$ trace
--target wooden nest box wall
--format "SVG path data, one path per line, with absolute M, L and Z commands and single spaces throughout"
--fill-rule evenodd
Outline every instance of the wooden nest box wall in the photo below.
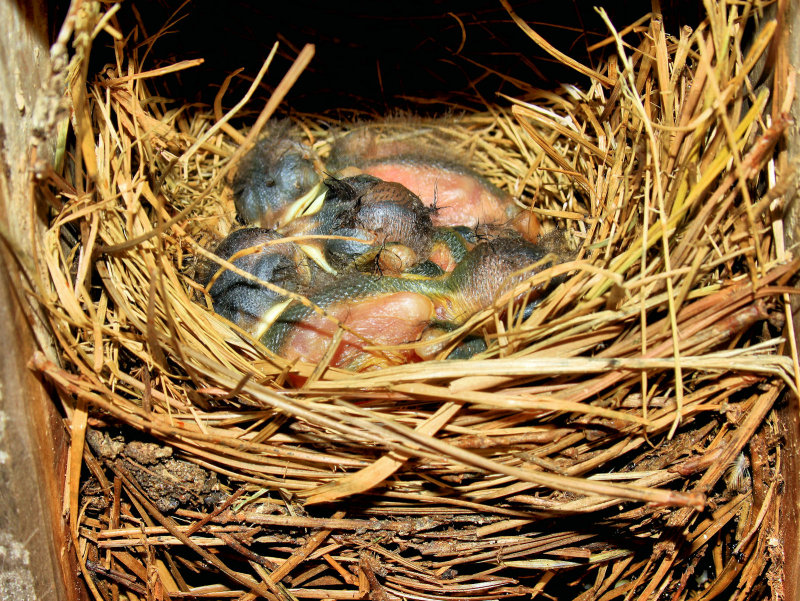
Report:
M 624 38 L 619 47 L 590 1 L 563 8 L 544 2 L 442 2 L 389 8 L 362 1 L 338 9 L 303 0 L 280 14 L 260 3 L 199 1 L 178 6 L 8 0 L 0 4 L 0 336 L 7 345 L 0 372 L 0 599 L 241 598 L 499 599 L 544 594 L 579 599 L 798 599 L 800 592 L 800 410 L 792 387 L 800 378 L 790 329 L 794 292 L 800 210 L 793 173 L 800 161 L 795 73 L 800 67 L 800 7 L 797 2 L 741 3 L 760 16 L 741 29 L 742 53 L 731 52 L 731 72 L 745 64 L 747 76 L 727 78 L 748 91 L 728 113 L 726 89 L 690 122 L 649 120 L 656 99 L 691 98 L 691 85 L 717 86 L 711 63 L 688 40 L 710 10 L 707 50 L 726 48 L 726 2 L 637 3 L 608 12 Z M 519 331 L 510 328 L 512 308 L 482 321 L 489 349 L 478 358 L 487 371 L 395 371 L 394 380 L 333 370 L 324 374 L 271 357 L 255 340 L 237 338 L 202 302 L 204 286 L 192 284 L 194 264 L 236 223 L 226 211 L 225 165 L 260 116 L 285 116 L 324 158 L 334 132 L 371 119 L 411 114 L 428 128 L 449 119 L 457 133 L 490 132 L 469 147 L 490 168 L 485 177 L 510 192 L 552 229 L 576 234 L 566 266 L 544 308 L 565 314 L 564 356 L 611 378 L 575 400 L 557 396 L 579 381 L 566 367 L 550 389 L 532 363 L 560 332 L 519 313 Z M 141 475 L 116 459 L 114 428 L 153 454 L 165 449 L 212 482 L 207 505 L 148 499 Z M 134 276 L 147 282 L 150 254 L 172 262 L 172 283 L 213 331 L 213 353 L 181 346 L 174 322 L 159 318 L 163 291 L 139 293 Z M 710 236 L 709 229 L 685 227 L 675 206 L 699 189 L 726 210 L 718 220 L 698 210 L 713 230 L 728 212 L 742 211 L 743 229 L 731 226 L 731 249 L 721 242 L 718 280 L 689 251 L 686 235 Z M 716 163 L 705 148 L 681 156 L 698 164 L 682 188 L 659 199 L 654 181 L 666 165 L 682 174 L 668 151 L 638 178 L 629 175 L 652 160 L 647 146 L 669 133 L 679 142 L 713 120 L 696 142 L 731 158 Z M 718 324 L 697 325 L 700 300 L 727 289 L 740 303 L 745 281 L 753 284 L 753 303 Z M 628 196 L 649 204 L 644 212 L 607 202 L 598 216 L 591 206 L 606 170 L 633 186 Z M 713 485 L 730 478 L 728 442 L 751 446 L 733 456 L 760 474 L 750 488 L 713 496 Z M 644 249 L 639 284 L 625 282 L 638 257 L 623 265 L 603 249 L 621 238 Z M 505 415 L 518 400 L 547 423 L 553 453 L 537 455 L 536 422 Z M 726 361 L 749 374 L 715 400 L 702 378 L 727 371 Z M 652 48 L 651 67 L 626 83 L 626 63 L 605 60 L 619 52 L 641 58 L 641 48 Z M 119 176 L 144 173 L 147 203 L 130 202 Z M 433 492 L 451 494 L 447 519 L 412 503 Z M 639 124 L 619 140 L 634 149 L 623 166 L 611 141 L 622 118 Z M 769 416 L 771 431 L 749 443 L 731 432 L 759 426 L 753 407 Z M 637 414 L 632 372 L 652 394 L 651 413 Z M 713 411 L 723 416 L 680 431 L 683 402 L 693 403 L 686 419 Z M 761 366 L 737 360 L 759 345 L 781 359 Z M 122 263 L 134 231 L 142 236 L 142 263 Z M 655 238 L 690 260 L 666 269 Z M 125 96 L 128 82 L 153 79 L 152 97 Z M 274 59 L 251 99 L 247 91 L 277 40 Z M 608 319 L 584 331 L 580 302 Z M 173 247 L 150 247 L 140 215 Z M 683 395 L 668 383 L 688 372 L 699 374 Z M 618 448 L 629 463 L 608 462 L 610 474 L 591 474 Z M 126 538 L 137 511 L 146 545 Z M 231 515 L 254 520 L 246 533 L 221 520 Z M 764 326 L 734 329 L 747 308 Z M 195 141 L 210 158 L 180 163 Z M 195 421 L 231 436 L 218 440 L 203 428 L 182 434 Z M 409 411 L 392 413 L 385 401 L 410 398 Z M 719 536 L 719 548 L 701 555 L 702 536 Z M 642 307 L 623 317 L 626 298 L 640 293 Z M 604 535 L 594 537 L 585 516 L 601 516 Z M 602 355 L 618 330 L 623 355 Z M 562 540 L 558 518 L 582 520 Z M 682 78 L 672 64 L 689 65 L 704 78 Z M 628 544 L 613 548 L 613 528 L 642 528 L 619 535 Z M 230 121 L 220 119 L 245 94 L 249 99 Z M 654 331 L 649 347 L 636 328 L 640 319 Z M 252 361 L 260 378 L 234 379 Z M 82 278 L 104 294 L 71 290 Z M 665 443 L 665 456 L 646 455 L 651 442 Z M 314 480 L 338 458 L 331 481 Z M 286 457 L 287 476 L 274 472 L 277 458 Z M 710 341 L 731 330 L 731 347 Z M 120 239 L 101 222 L 119 220 Z M 676 432 L 691 448 L 668 446 Z M 264 493 L 283 476 L 293 484 Z M 192 205 L 201 191 L 216 203 Z M 220 138 L 203 137 L 217 121 Z M 653 304 L 638 288 L 654 286 Z M 359 473 L 375 482 L 358 490 Z M 672 305 L 698 301 L 682 314 Z M 169 554 L 170 544 L 196 556 Z M 493 424 L 484 437 L 474 424 Z M 673 573 L 686 557 L 685 575 Z

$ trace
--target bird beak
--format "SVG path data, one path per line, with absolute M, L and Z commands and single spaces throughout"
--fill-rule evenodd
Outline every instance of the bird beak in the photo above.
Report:
M 291 303 L 292 299 L 288 299 L 270 307 L 267 311 L 265 311 L 255 328 L 253 334 L 255 338 L 260 339 L 273 324 L 287 306 Z
M 321 268 L 328 273 L 336 276 L 337 272 L 328 262 L 320 246 L 316 244 L 304 243 L 298 243 L 298 245 L 305 254 L 311 259 Z
M 321 209 L 328 188 L 320 181 L 320 182 L 304 195 L 298 199 L 287 208 L 281 216 L 277 227 L 281 227 L 302 216 L 315 214 Z

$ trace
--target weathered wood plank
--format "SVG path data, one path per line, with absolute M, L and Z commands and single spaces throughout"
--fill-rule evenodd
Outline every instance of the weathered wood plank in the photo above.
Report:
M 781 508 L 781 538 L 784 550 L 784 599 L 800 599 L 800 404 L 797 398 L 787 392 L 787 401 L 780 414 L 786 439 L 782 459 L 782 474 L 785 485 Z M 775 42 L 776 72 L 780 73 L 783 66 L 788 62 L 792 76 L 800 69 L 800 38 L 797 34 L 800 27 L 800 3 L 786 0 L 778 3 L 778 18 L 785 25 L 779 29 L 783 36 Z M 785 199 L 787 207 L 784 219 L 786 246 L 797 257 L 797 245 L 800 241 L 800 193 L 796 179 Z M 800 160 L 800 136 L 797 131 L 800 120 L 800 99 L 796 92 L 791 110 L 794 123 L 789 132 L 788 152 L 782 157 L 784 172 L 793 161 Z M 796 338 L 800 341 L 800 301 L 795 295 L 792 306 Z M 776 82 L 777 98 L 782 97 L 789 84 L 789 80 Z
M 43 224 L 37 222 L 33 204 L 29 167 L 34 106 L 48 68 L 46 5 L 42 0 L 0 2 L 0 227 L 0 367 L 0 601 L 79 599 L 82 595 L 68 564 L 70 555 L 66 552 L 64 523 L 60 515 L 66 435 L 55 407 L 46 390 L 27 368 L 27 361 L 36 346 L 34 334 L 26 314 L 28 299 L 24 297 L 21 275 L 10 249 L 30 255 L 32 237 Z M 45 160 L 50 149 L 41 148 L 37 150 Z

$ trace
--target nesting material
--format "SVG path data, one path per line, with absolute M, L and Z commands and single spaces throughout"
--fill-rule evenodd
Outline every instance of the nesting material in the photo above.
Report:
M 36 292 L 61 351 L 58 361 L 37 354 L 31 365 L 59 391 L 72 437 L 66 495 L 70 527 L 83 578 L 95 599 L 494 599 L 545 596 L 561 599 L 777 599 L 783 556 L 777 525 L 781 439 L 772 410 L 783 394 L 797 394 L 799 370 L 787 301 L 799 263 L 782 243 L 781 201 L 793 171 L 776 159 L 789 121 L 783 116 L 794 92 L 785 73 L 776 73 L 767 89 L 749 76 L 775 34 L 775 22 L 761 22 L 756 3 L 710 3 L 707 21 L 676 39 L 665 34 L 657 17 L 597 45 L 611 51 L 596 70 L 587 69 L 587 86 L 544 91 L 529 87 L 486 111 L 437 121 L 387 122 L 399 132 L 448 137 L 457 153 L 549 228 L 560 228 L 578 251 L 575 258 L 533 275 L 466 321 L 452 337 L 475 335 L 488 341 L 487 350 L 469 361 L 428 361 L 361 373 L 285 360 L 215 313 L 193 271 L 234 224 L 233 198 L 226 184 L 246 148 L 286 91 L 281 84 L 250 135 L 231 128 L 223 111 L 171 106 L 157 96 L 159 72 L 141 71 L 136 47 L 117 40 L 117 63 L 91 79 L 86 94 L 72 95 L 77 142 L 63 171 L 51 173 L 41 191 L 56 210 L 36 257 L 48 278 Z M 340 132 L 309 114 L 293 121 L 304 143 L 325 158 Z M 564 278 L 527 317 L 513 301 L 556 277 Z M 762 24 L 749 48 L 742 44 L 746 23 Z

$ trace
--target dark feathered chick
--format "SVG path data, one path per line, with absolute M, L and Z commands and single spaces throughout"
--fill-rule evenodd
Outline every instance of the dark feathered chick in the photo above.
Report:
M 419 198 L 400 184 L 381 180 L 371 176 L 362 175 L 343 179 L 328 178 L 324 183 L 328 188 L 321 217 L 329 222 L 331 234 L 357 238 L 363 242 L 348 240 L 330 240 L 326 242 L 325 249 L 326 256 L 334 267 L 340 270 L 353 263 L 364 267 L 365 261 L 358 261 L 363 257 L 374 258 L 383 272 L 400 273 L 428 258 L 432 247 L 434 230 L 431 218 L 431 210 L 423 205 Z
M 294 304 L 284 311 L 262 337 L 262 341 L 275 352 L 291 360 L 301 359 L 314 363 L 325 355 L 341 322 L 348 328 L 332 358 L 332 365 L 358 370 L 428 358 L 435 354 L 429 347 L 418 353 L 410 349 L 391 351 L 369 349 L 376 345 L 392 346 L 426 339 L 426 333 L 443 333 L 464 322 L 473 314 L 490 306 L 498 296 L 511 290 L 535 272 L 550 266 L 560 258 L 549 256 L 550 248 L 529 243 L 517 235 L 478 243 L 451 273 L 428 278 L 380 277 L 363 274 L 337 281 L 310 298 L 312 302 L 326 311 L 325 317 L 302 305 Z M 482 345 L 473 339 L 458 353 L 465 357 L 481 349 Z M 540 294 L 547 286 L 542 283 L 535 288 Z
M 230 234 L 215 249 L 214 253 L 255 278 L 250 279 L 212 261 L 205 261 L 199 273 L 198 281 L 207 288 L 213 302 L 214 310 L 222 316 L 257 336 L 261 335 L 260 325 L 277 305 L 286 304 L 287 298 L 276 289 L 265 286 L 262 282 L 268 282 L 286 291 L 302 293 L 306 292 L 311 284 L 313 275 L 303 254 L 295 243 L 274 243 L 280 237 L 273 231 L 261 228 L 243 228 Z
M 467 161 L 454 150 L 459 141 L 447 138 L 441 131 L 439 143 L 432 143 L 431 136 L 436 131 L 423 126 L 388 120 L 358 128 L 339 137 L 335 142 L 325 167 L 331 172 L 351 173 L 355 170 L 389 181 L 401 183 L 419 197 L 426 206 L 436 206 L 433 221 L 435 226 L 462 226 L 473 227 L 480 224 L 498 225 L 513 229 L 530 241 L 535 242 L 540 230 L 538 221 L 532 212 L 521 210 L 513 201 L 509 194 L 493 185 L 470 167 Z
M 258 225 L 272 228 L 291 219 L 294 215 L 286 215 L 296 202 L 308 195 L 314 195 L 321 180 L 316 170 L 313 153 L 310 147 L 293 138 L 288 122 L 280 122 L 271 126 L 269 133 L 258 141 L 255 147 L 248 153 L 239 166 L 232 182 L 235 206 L 240 221 L 246 225 Z

